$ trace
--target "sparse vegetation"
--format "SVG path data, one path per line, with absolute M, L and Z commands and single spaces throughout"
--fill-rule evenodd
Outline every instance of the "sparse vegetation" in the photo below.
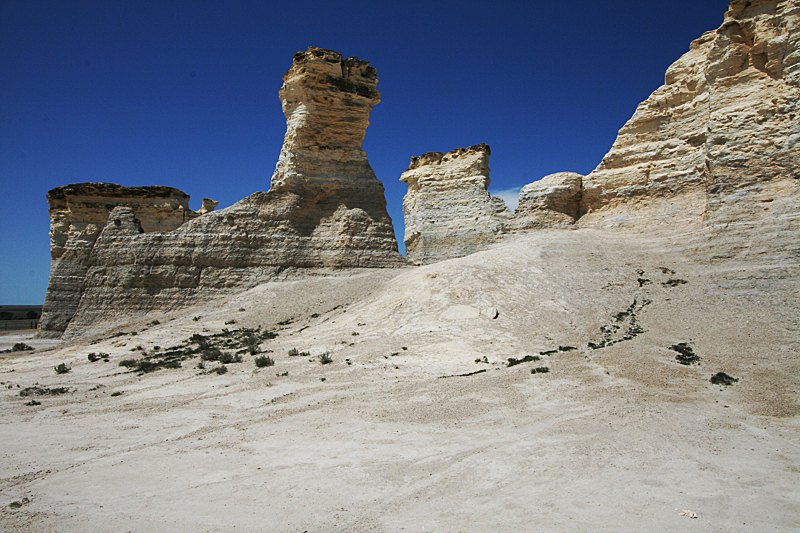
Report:
M 228 370 L 227 366 L 223 365 L 222 365 L 215 368 L 210 371 L 211 373 L 215 373 L 219 375 L 222 375 L 228 372 Z
M 528 355 L 520 359 L 512 358 L 508 358 L 508 362 L 507 367 L 511 367 L 522 363 L 539 361 L 541 358 L 538 356 L 534 356 Z
M 310 315 L 310 318 L 314 319 L 319 317 L 320 316 L 319 313 L 314 313 Z
M 11 351 L 13 352 L 24 351 L 30 351 L 35 349 L 31 346 L 25 343 L 19 342 L 20 343 L 15 343 L 12 347 Z
M 264 355 L 266 356 L 260 356 L 255 358 L 255 363 L 256 367 L 260 368 L 273 366 L 275 363 L 271 357 Z
M 36 400 L 32 399 L 24 404 L 27 406 L 34 406 L 41 405 L 41 402 L 40 402 Z
M 236 320 L 234 319 L 232 319 L 225 322 L 225 325 L 231 325 L 236 324 Z
M 693 350 L 689 343 L 683 342 L 670 346 L 669 348 L 679 353 L 675 358 L 679 364 L 687 366 L 694 364 L 698 364 L 701 359 Z
M 549 373 L 550 371 L 549 367 L 543 366 L 539 366 L 541 367 L 532 368 L 531 370 L 531 374 L 545 373 Z
M 318 357 L 319 362 L 323 365 L 332 363 L 333 361 L 332 357 L 329 352 L 325 352 L 321 354 Z
M 477 358 L 473 361 L 477 364 L 478 363 L 489 363 L 488 358 L 485 356 L 481 357 L 483 358 Z
M 110 394 L 111 397 L 116 397 L 121 395 L 124 393 L 121 391 L 116 391 Z
M 21 508 L 21 507 L 30 503 L 30 499 L 28 497 L 24 497 L 20 500 L 18 500 L 10 503 L 9 506 L 12 509 L 16 509 Z
M 87 355 L 88 362 L 95 362 L 101 359 L 105 360 L 106 362 L 109 358 L 109 354 L 101 352 L 98 353 L 92 352 Z
M 19 394 L 21 397 L 36 396 L 47 396 L 45 395 L 53 396 L 63 394 L 70 392 L 68 387 L 64 387 L 48 388 L 46 387 L 34 386 L 32 387 L 27 387 L 21 390 Z
M 684 284 L 689 283 L 685 280 L 681 279 L 669 279 L 669 280 L 663 283 L 663 285 L 669 287 L 673 287 Z
M 71 371 L 71 368 L 67 367 L 66 363 L 61 363 L 55 367 L 54 368 L 56 374 L 65 374 Z
M 710 377 L 710 382 L 715 385 L 731 386 L 740 380 L 731 376 L 723 372 L 719 372 Z
M 287 354 L 291 357 L 298 356 L 305 357 L 310 355 L 310 352 L 305 351 L 303 352 L 297 351 L 299 350 L 295 347 L 291 348 L 293 349 L 288 350 Z

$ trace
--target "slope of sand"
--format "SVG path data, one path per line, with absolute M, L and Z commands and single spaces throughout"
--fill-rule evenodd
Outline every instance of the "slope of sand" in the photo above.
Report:
M 2 414 L 0 421 L 0 530 L 48 532 L 203 531 L 337 532 L 458 531 L 786 531 L 800 528 L 800 467 L 797 264 L 774 266 L 762 259 L 711 261 L 680 250 L 681 239 L 577 229 L 512 237 L 491 250 L 430 266 L 266 284 L 224 301 L 128 324 L 123 335 L 87 339 L 0 358 Z M 279 335 L 259 345 L 277 364 L 257 369 L 252 354 L 220 376 L 197 369 L 198 357 L 184 361 L 182 367 L 138 375 L 120 367 L 118 361 L 178 344 L 192 335 L 258 325 Z M 42 405 L 29 406 L 18 392 L 33 385 L 70 388 L 67 394 L 35 397 Z M 680 366 L 670 346 L 684 341 L 701 357 L 699 365 Z M 709 377 L 720 370 L 740 380 L 730 386 L 711 385 Z M 528 355 L 542 359 L 508 367 L 507 360 Z M 88 352 L 109 353 L 109 362 L 88 362 Z M 52 368 L 62 361 L 73 369 L 58 376 Z M 328 351 L 334 362 L 322 366 L 316 356 Z M 291 347 L 310 352 L 309 356 L 287 356 Z M 606 337 L 614 344 L 592 349 Z

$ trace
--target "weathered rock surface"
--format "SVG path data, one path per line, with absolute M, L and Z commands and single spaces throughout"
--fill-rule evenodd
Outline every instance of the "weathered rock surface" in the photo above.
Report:
M 580 207 L 582 196 L 582 184 L 583 176 L 573 172 L 562 172 L 546 176 L 540 180 L 525 186 L 520 190 L 519 204 L 508 226 L 517 229 L 527 229 L 551 227 L 567 227 L 575 224 L 580 215 Z
M 800 194 L 800 3 L 796 0 L 732 0 L 721 27 L 692 42 L 689 51 L 666 70 L 665 84 L 638 106 L 632 118 L 624 125 L 610 151 L 592 173 L 585 177 L 572 173 L 557 173 L 522 188 L 517 213 L 502 225 L 502 231 L 556 227 L 619 227 L 691 233 L 686 247 L 717 247 L 716 254 L 729 257 L 742 253 L 782 253 L 788 258 L 796 256 L 796 246 L 788 236 L 800 231 L 797 199 Z M 469 217 L 462 206 L 478 195 L 479 187 L 469 180 L 452 180 L 437 189 L 431 188 L 425 201 L 417 201 L 410 185 L 406 203 L 408 257 L 414 258 L 416 241 L 430 236 L 422 255 L 430 260 L 450 258 L 482 248 L 499 229 L 495 218 Z M 753 240 L 745 236 L 748 231 L 763 237 Z
M 205 214 L 183 224 L 163 222 L 161 227 L 151 227 L 154 217 L 133 204 L 109 201 L 92 221 L 91 239 L 86 239 L 82 227 L 65 240 L 61 210 L 53 217 L 54 249 L 52 272 L 42 320 L 43 330 L 61 332 L 69 325 L 68 335 L 80 334 L 102 319 L 151 310 L 167 311 L 254 286 L 287 271 L 337 268 L 394 267 L 406 265 L 398 252 L 392 224 L 387 212 L 382 184 L 376 178 L 361 147 L 372 107 L 379 102 L 376 71 L 368 63 L 354 58 L 343 60 L 338 53 L 313 47 L 296 55 L 279 93 L 287 120 L 287 132 L 269 192 L 258 192 L 223 210 L 211 211 L 213 202 L 203 202 Z M 74 255 L 59 251 L 75 248 Z
M 800 4 L 795 0 L 733 0 L 720 28 L 706 33 L 691 44 L 690 50 L 666 70 L 665 83 L 638 107 L 597 169 L 583 180 L 582 212 L 587 214 L 582 224 L 649 224 L 659 220 L 673 224 L 675 216 L 688 209 L 695 220 L 713 218 L 715 211 L 733 195 L 742 200 L 753 199 L 776 182 L 800 178 Z M 637 216 L 634 212 L 638 206 L 650 210 Z M 695 195 L 683 202 L 677 198 L 687 194 Z
M 45 300 L 41 322 L 43 331 L 63 331 L 79 307 L 89 267 L 89 257 L 101 232 L 108 225 L 112 211 L 123 208 L 138 216 L 134 220 L 132 216 L 125 218 L 130 233 L 138 234 L 148 232 L 171 231 L 199 215 L 188 208 L 189 196 L 174 188 L 161 186 L 139 187 L 127 187 L 104 183 L 83 183 L 59 187 L 48 192 L 51 225 L 50 236 L 52 262 L 49 285 Z M 122 230 L 112 224 L 108 231 Z M 112 219 L 122 221 L 121 216 Z
M 405 219 L 405 241 L 407 258 L 417 264 L 426 264 L 446 259 L 465 256 L 478 250 L 493 242 L 503 223 L 511 214 L 501 199 L 491 197 L 487 189 L 490 183 L 488 162 L 490 150 L 487 145 L 482 144 L 445 153 L 433 152 L 412 158 L 409 168 L 402 175 L 400 180 L 409 186 L 403 204 Z

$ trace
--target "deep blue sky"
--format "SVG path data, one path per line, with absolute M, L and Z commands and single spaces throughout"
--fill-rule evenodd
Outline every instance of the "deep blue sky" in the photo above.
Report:
M 294 53 L 312 44 L 369 61 L 378 71 L 383 102 L 374 109 L 364 145 L 376 174 L 386 187 L 389 210 L 400 242 L 403 229 L 402 200 L 406 187 L 397 181 L 412 157 L 430 151 L 446 151 L 484 142 L 491 146 L 491 191 L 517 188 L 555 171 L 591 172 L 639 103 L 662 83 L 666 68 L 688 50 L 690 41 L 721 24 L 728 0 L 672 0 L 668 2 L 560 0 L 556 2 L 460 1 L 429 2 L 323 1 L 72 1 L 2 0 L 0 10 L 0 172 L 4 199 L 0 215 L 0 304 L 35 304 L 43 302 L 49 271 L 49 221 L 45 196 L 49 189 L 70 183 L 100 181 L 131 185 L 170 185 L 191 194 L 191 208 L 198 209 L 203 197 L 212 197 L 224 208 L 255 191 L 268 189 L 286 127 L 277 93 Z

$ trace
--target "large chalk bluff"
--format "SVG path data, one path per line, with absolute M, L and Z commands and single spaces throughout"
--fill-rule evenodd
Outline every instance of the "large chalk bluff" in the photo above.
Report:
M 105 184 L 83 184 L 58 188 L 50 192 L 52 266 L 42 319 L 42 333 L 71 336 L 89 332 L 95 322 L 150 311 L 175 309 L 249 287 L 292 272 L 310 273 L 320 269 L 395 267 L 407 264 L 398 251 L 381 184 L 376 178 L 362 146 L 372 107 L 379 102 L 376 69 L 356 58 L 343 59 L 337 52 L 312 47 L 296 54 L 279 93 L 288 127 L 269 191 L 258 192 L 223 210 L 210 211 L 216 203 L 209 200 L 197 214 L 188 211 L 188 195 L 167 187 L 128 188 Z
M 639 105 L 598 167 L 587 176 L 569 172 L 555 173 L 522 188 L 515 216 L 500 222 L 489 215 L 487 192 L 476 193 L 475 180 L 450 180 L 447 187 L 429 187 L 422 202 L 413 162 L 401 180 L 410 183 L 405 205 L 407 247 L 410 260 L 416 243 L 438 243 L 439 251 L 426 246 L 423 257 L 443 259 L 464 255 L 492 242 L 483 236 L 504 232 L 544 228 L 589 227 L 665 228 L 702 230 L 718 244 L 726 238 L 729 257 L 755 245 L 744 238 L 730 237 L 729 227 L 772 234 L 771 247 L 780 243 L 788 254 L 793 244 L 785 238 L 798 230 L 797 202 L 800 180 L 800 4 L 795 0 L 732 0 L 722 25 L 691 43 L 690 50 L 666 70 L 665 83 Z M 459 203 L 456 198 L 468 202 L 441 213 L 431 207 Z M 474 231 L 460 231 L 473 225 Z

